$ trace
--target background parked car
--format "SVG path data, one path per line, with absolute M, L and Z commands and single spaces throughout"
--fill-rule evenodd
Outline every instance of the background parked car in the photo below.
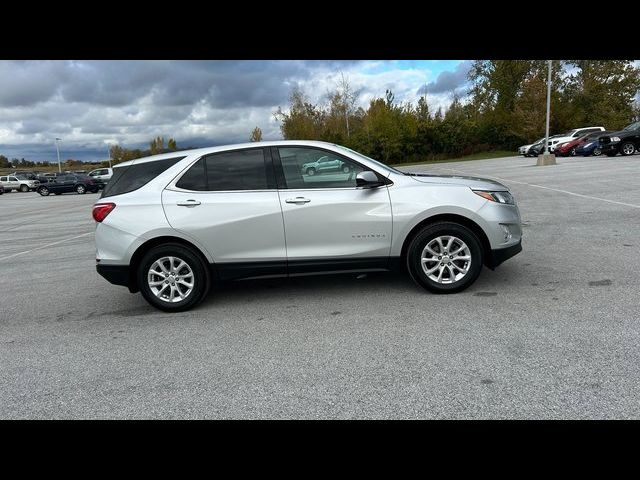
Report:
M 519 153 L 524 156 L 527 157 L 532 155 L 529 152 L 530 148 L 534 145 L 538 144 L 540 142 L 544 141 L 544 137 L 530 144 L 519 147 Z
M 4 192 L 4 188 L 0 183 L 0 194 L 1 196 Z
M 88 175 L 97 180 L 99 180 L 106 184 L 111 178 L 113 174 L 113 168 L 101 168 L 90 171 Z
M 597 131 L 582 136 L 574 140 L 569 141 L 558 144 L 555 149 L 554 153 L 559 156 L 575 156 L 579 147 L 584 144 L 594 142 L 598 143 L 598 140 L 601 135 L 608 132 Z
M 56 176 L 55 180 L 51 181 L 46 184 L 40 185 L 36 192 L 43 196 L 47 196 L 51 193 L 58 195 L 64 193 L 68 193 L 75 192 L 79 194 L 84 194 L 88 191 L 96 193 L 102 188 L 104 188 L 104 184 L 98 180 L 93 179 L 87 175 L 79 174 L 64 174 Z
M 550 151 L 554 152 L 556 146 L 565 142 L 569 142 L 579 138 L 584 135 L 589 133 L 600 132 L 604 132 L 605 128 L 601 126 L 596 127 L 585 127 L 574 129 L 570 131 L 560 135 L 555 135 L 552 141 L 550 137 L 549 147 L 550 145 Z
M 34 191 L 39 186 L 40 182 L 36 180 L 21 179 L 14 175 L 10 175 L 6 176 L 0 176 L 0 184 L 2 184 L 6 192 L 10 192 L 13 190 L 18 190 L 22 192 Z
M 576 155 L 583 156 L 599 156 L 602 154 L 602 150 L 599 138 L 595 138 L 580 145 L 576 149 Z
M 528 151 L 528 155 L 526 156 L 537 156 L 543 153 L 545 149 L 544 146 L 545 139 L 543 138 L 538 142 L 530 147 Z M 549 136 L 549 144 L 551 144 L 555 138 L 558 138 L 562 135 L 557 135 L 553 136 Z
M 600 137 L 600 141 L 602 152 L 609 156 L 614 156 L 619 153 L 625 156 L 632 155 L 635 151 L 640 150 L 640 121 L 631 124 L 627 126 L 622 130 L 616 132 L 612 132 L 606 135 Z

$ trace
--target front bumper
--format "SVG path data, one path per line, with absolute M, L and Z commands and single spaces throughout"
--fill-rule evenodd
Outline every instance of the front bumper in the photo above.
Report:
M 494 269 L 502 263 L 508 259 L 514 256 L 522 251 L 522 239 L 518 243 L 508 247 L 500 249 L 493 249 L 488 259 L 486 260 L 486 264 L 490 269 Z
M 602 154 L 607 155 L 605 154 L 612 153 L 619 153 L 619 150 L 620 142 L 610 142 L 612 143 L 605 144 L 601 144 L 601 148 Z

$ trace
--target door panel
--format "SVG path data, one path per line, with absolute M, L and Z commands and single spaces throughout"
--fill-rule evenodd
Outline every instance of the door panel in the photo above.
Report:
M 202 243 L 213 257 L 215 262 L 246 262 L 286 260 L 285 242 L 282 213 L 277 191 L 197 192 L 189 192 L 165 190 L 162 195 L 162 201 L 166 216 L 172 227 L 194 237 Z M 182 206 L 177 204 L 198 203 L 194 206 Z
M 281 190 L 280 195 L 285 227 L 288 260 L 321 259 L 333 259 L 349 257 L 388 257 L 390 251 L 392 220 L 390 202 L 387 186 L 371 189 L 301 189 Z M 299 201 L 294 204 L 286 201 Z

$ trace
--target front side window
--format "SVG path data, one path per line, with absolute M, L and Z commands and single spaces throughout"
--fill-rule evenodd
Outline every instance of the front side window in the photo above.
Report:
M 274 182 L 269 182 L 265 159 L 264 150 L 260 148 L 217 153 L 205 156 L 192 165 L 176 184 L 178 188 L 194 191 L 240 191 L 269 189 L 269 183 L 273 184 Z
M 302 147 L 282 147 L 278 149 L 287 188 L 343 188 L 356 187 L 356 174 L 364 170 L 362 166 L 347 158 L 321 150 Z

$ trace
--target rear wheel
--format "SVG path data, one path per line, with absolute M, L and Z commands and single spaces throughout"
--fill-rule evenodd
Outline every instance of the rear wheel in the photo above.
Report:
M 620 153 L 621 151 L 622 155 L 627 156 L 632 155 L 635 151 L 636 150 L 635 145 L 633 142 L 626 142 L 622 144 L 620 148 Z
M 601 151 L 600 147 L 595 147 L 592 153 L 592 155 L 596 156 L 600 156 L 602 153 L 602 149 Z
M 454 222 L 439 222 L 423 228 L 412 240 L 407 251 L 407 267 L 413 280 L 425 289 L 435 293 L 455 293 L 463 290 L 472 284 L 480 274 L 483 263 L 483 252 L 481 244 L 476 235 L 468 228 Z
M 570 153 L 569 151 L 571 157 L 572 156 L 576 156 L 576 147 L 572 147 L 574 148 L 571 148 Z
M 20 186 L 19 190 L 22 192 L 27 192 L 29 191 L 29 187 L 28 186 L 23 184 L 23 185 Z
M 311 176 L 315 175 L 316 171 L 316 169 L 312 167 L 311 167 L 307 169 L 307 175 Z
M 86 187 L 83 185 L 77 185 L 75 189 L 75 191 L 79 194 L 85 194 L 86 192 Z
M 180 244 L 165 244 L 153 248 L 147 252 L 140 263 L 137 274 L 138 285 L 143 296 L 150 304 L 161 310 L 172 312 L 188 310 L 200 302 L 208 294 L 210 281 L 208 269 L 204 261 L 190 249 Z

